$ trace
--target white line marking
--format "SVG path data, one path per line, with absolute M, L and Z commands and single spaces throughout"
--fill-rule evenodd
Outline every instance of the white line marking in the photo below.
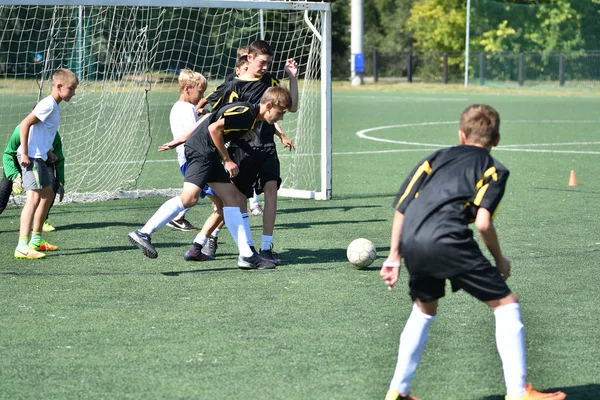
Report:
M 418 142 L 413 142 L 396 140 L 379 138 L 374 136 L 367 135 L 367 133 L 381 130 L 421 126 L 427 126 L 446 125 L 453 124 L 458 125 L 457 121 L 441 121 L 439 122 L 428 122 L 381 126 L 362 130 L 356 132 L 357 136 L 364 139 L 380 142 L 418 146 L 437 147 L 448 147 L 448 144 L 434 144 Z M 558 146 L 578 146 L 600 144 L 600 142 L 564 142 L 562 143 L 541 143 L 519 144 L 505 145 L 497 148 L 494 150 L 545 153 L 574 154 L 600 154 L 599 151 L 556 150 L 532 149 L 525 147 Z M 502 123 L 537 123 L 568 124 L 581 123 L 585 124 L 598 123 L 598 121 L 592 120 L 582 120 L 578 121 L 574 120 L 509 120 Z

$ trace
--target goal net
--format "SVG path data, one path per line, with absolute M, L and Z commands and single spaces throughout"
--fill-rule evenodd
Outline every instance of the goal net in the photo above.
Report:
M 325 3 L 245 1 L 171 1 L 169 7 L 156 0 L 119 1 L 53 0 L 24 2 L 0 0 L 0 144 L 3 150 L 13 130 L 39 100 L 50 93 L 52 72 L 59 68 L 70 68 L 81 81 L 74 98 L 61 104 L 60 132 L 65 156 L 66 199 L 70 201 L 100 201 L 113 198 L 174 195 L 181 189 L 183 181 L 174 151 L 158 152 L 156 147 L 172 139 L 169 124 L 170 109 L 179 97 L 177 81 L 179 70 L 189 68 L 205 75 L 209 82 L 208 94 L 234 69 L 237 49 L 259 39 L 269 41 L 275 53 L 270 72 L 288 86 L 283 69 L 286 59 L 293 58 L 299 63 L 299 112 L 287 115 L 281 124 L 285 134 L 293 140 L 296 150 L 291 152 L 278 145 L 283 183 L 281 194 L 305 198 L 328 199 L 331 195 L 331 141 L 330 46 L 329 41 L 330 7 Z

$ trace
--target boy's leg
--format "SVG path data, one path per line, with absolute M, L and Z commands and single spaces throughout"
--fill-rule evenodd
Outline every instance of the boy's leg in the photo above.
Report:
M 4 211 L 10 199 L 10 196 L 12 192 L 13 181 L 9 180 L 3 170 L 2 179 L 0 182 L 0 215 Z
M 396 392 L 402 396 L 408 395 L 410 391 L 410 384 L 416 371 L 428 338 L 428 330 L 436 317 L 437 307 L 437 301 L 426 303 L 416 300 L 410 315 L 401 334 L 397 362 L 393 378 L 390 385 L 390 393 Z
M 199 197 L 200 188 L 194 184 L 185 181 L 182 193 L 179 195 L 165 202 L 155 213 L 141 229 L 129 233 L 128 237 L 130 242 L 138 247 L 147 258 L 156 258 L 158 254 L 154 246 L 151 242 L 151 235 L 163 226 L 184 209 L 191 207 L 196 203 Z
M 54 251 L 58 250 L 58 246 L 50 244 L 43 239 L 41 234 L 42 232 L 44 222 L 48 214 L 48 211 L 55 196 L 55 193 L 51 186 L 47 186 L 39 191 L 40 198 L 39 203 L 35 211 L 33 219 L 33 229 L 31 238 L 29 242 L 29 247 L 37 251 Z
M 527 373 L 524 330 L 524 326 L 521 320 L 521 314 L 517 296 L 511 292 L 499 271 L 488 262 L 450 279 L 454 290 L 462 289 L 487 305 L 494 311 L 496 329 L 495 333 L 497 347 L 502 363 L 507 393 L 506 400 L 563 400 L 566 396 L 563 392 L 543 393 L 533 390 L 526 382 Z
M 20 222 L 20 226 L 19 241 L 14 254 L 15 258 L 23 258 L 36 259 L 45 257 L 45 254 L 41 253 L 29 248 L 29 236 L 35 212 L 40 200 L 40 190 L 27 190 L 26 195 L 26 200 L 21 213 Z
M 263 190 L 264 190 L 264 198 L 265 200 L 263 218 L 263 231 L 261 245 L 261 251 L 260 253 L 262 257 L 267 259 L 278 265 L 280 264 L 280 260 L 274 257 L 272 249 L 274 226 L 276 218 L 277 202 L 277 181 L 272 180 L 265 183 Z
M 220 182 L 209 183 L 219 198 L 223 201 L 223 211 L 225 224 L 238 248 L 240 253 L 238 260 L 238 267 L 245 269 L 264 269 L 275 268 L 274 264 L 264 260 L 251 250 L 248 244 L 248 238 L 244 224 L 241 210 L 246 208 L 246 198 L 233 184 Z

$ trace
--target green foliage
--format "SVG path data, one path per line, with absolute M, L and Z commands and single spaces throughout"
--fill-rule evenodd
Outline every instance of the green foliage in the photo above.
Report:
M 427 51 L 450 52 L 464 50 L 465 14 L 465 5 L 463 0 L 417 0 L 411 10 L 411 14 L 407 22 L 407 28 L 412 32 L 415 41 L 414 48 L 420 51 Z
M 541 51 L 545 52 L 578 50 L 584 46 L 581 34 L 581 20 L 579 15 L 568 1 L 533 5 L 526 5 L 485 0 L 472 0 L 471 17 L 471 45 L 473 49 L 489 52 L 516 51 Z

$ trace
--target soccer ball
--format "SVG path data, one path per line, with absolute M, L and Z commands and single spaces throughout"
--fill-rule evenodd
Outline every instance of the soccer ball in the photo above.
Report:
M 371 265 L 376 258 L 376 248 L 370 240 L 364 238 L 360 238 L 352 241 L 347 249 L 347 257 L 349 262 L 356 268 L 361 269 Z

